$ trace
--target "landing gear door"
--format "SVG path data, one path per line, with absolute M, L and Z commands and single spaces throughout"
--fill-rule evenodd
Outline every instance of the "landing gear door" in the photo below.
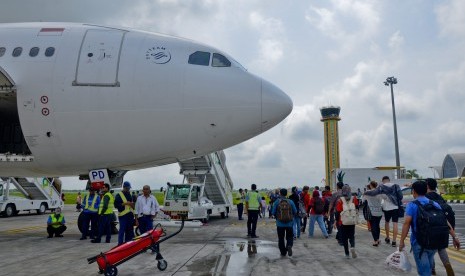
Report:
M 120 54 L 125 32 L 120 30 L 106 30 L 87 30 L 82 42 L 76 72 L 75 79 L 72 85 L 79 86 L 119 86 L 118 75 Z

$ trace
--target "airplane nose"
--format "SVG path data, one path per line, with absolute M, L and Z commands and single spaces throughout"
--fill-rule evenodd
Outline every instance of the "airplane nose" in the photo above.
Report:
M 291 112 L 293 108 L 293 103 L 290 97 L 277 87 L 269 82 L 262 79 L 262 132 L 266 131 L 279 123 L 287 117 Z

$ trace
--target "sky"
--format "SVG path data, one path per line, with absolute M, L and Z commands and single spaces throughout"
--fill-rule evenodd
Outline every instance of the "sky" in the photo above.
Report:
M 246 188 L 255 183 L 261 188 L 319 185 L 325 176 L 324 163 L 323 127 L 319 107 L 331 105 L 341 106 L 339 127 L 341 167 L 366 168 L 395 165 L 395 157 L 390 88 L 383 84 L 387 77 L 394 76 L 398 81 L 394 88 L 401 165 L 408 169 L 416 169 L 422 177 L 434 177 L 430 166 L 441 165 L 446 154 L 465 152 L 465 118 L 463 109 L 465 101 L 465 0 L 428 1 L 418 0 L 326 0 L 300 1 L 262 0 L 134 0 L 130 1 L 114 0 L 41 0 L 2 0 L 0 11 L 0 22 L 53 21 L 78 22 L 127 27 L 183 37 L 208 44 L 230 54 L 249 71 L 274 83 L 293 99 L 294 111 L 281 123 L 265 133 L 226 150 L 227 164 L 235 188 Z M 128 172 L 125 178 L 137 188 L 147 184 L 154 188 L 182 181 L 177 163 L 160 167 Z M 67 177 L 62 180 L 66 188 L 84 188 L 85 184 L 74 177 Z

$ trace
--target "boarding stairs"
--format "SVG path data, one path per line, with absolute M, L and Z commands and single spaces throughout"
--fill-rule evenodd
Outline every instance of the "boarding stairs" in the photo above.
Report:
M 6 181 L 10 181 L 26 198 L 33 200 L 49 200 L 50 198 L 47 193 L 42 187 L 41 185 L 35 182 L 31 182 L 26 178 L 5 177 L 1 177 L 2 180 L 6 182 Z
M 180 173 L 183 174 L 188 183 L 204 183 L 204 192 L 207 198 L 208 198 L 212 201 L 214 205 L 231 204 L 228 194 L 230 194 L 232 189 L 232 182 L 229 178 L 229 174 L 224 163 L 225 159 L 224 153 L 222 151 L 216 152 L 203 156 L 192 159 L 181 161 L 179 163 L 180 169 Z

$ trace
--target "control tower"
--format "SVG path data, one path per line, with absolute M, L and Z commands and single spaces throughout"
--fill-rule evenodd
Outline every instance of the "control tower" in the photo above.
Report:
M 338 123 L 341 119 L 339 116 L 340 112 L 340 107 L 334 106 L 328 106 L 320 108 L 321 116 L 322 116 L 321 120 L 324 124 L 324 138 L 325 160 L 325 175 L 326 185 L 330 185 L 331 189 L 335 189 L 335 185 L 334 181 L 331 177 L 331 172 L 335 169 L 340 167 L 339 146 Z

